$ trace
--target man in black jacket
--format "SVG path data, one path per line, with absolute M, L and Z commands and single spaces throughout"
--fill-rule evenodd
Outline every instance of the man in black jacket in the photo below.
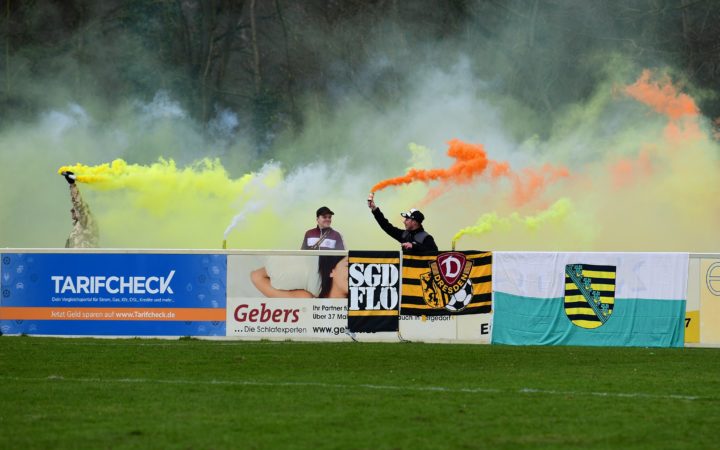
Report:
M 368 206 L 371 210 L 373 215 L 380 226 L 386 233 L 396 240 L 400 242 L 404 253 L 415 254 L 433 251 L 439 251 L 433 237 L 424 230 L 422 223 L 424 219 L 424 215 L 419 211 L 414 209 L 401 213 L 404 219 L 404 230 L 391 225 L 377 206 L 374 201 L 374 194 L 370 194 L 368 198 Z

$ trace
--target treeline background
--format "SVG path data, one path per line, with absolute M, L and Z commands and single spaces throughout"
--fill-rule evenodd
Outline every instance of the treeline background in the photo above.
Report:
M 413 79 L 418 71 L 455 64 L 460 54 L 471 72 L 501 98 L 517 102 L 534 118 L 509 132 L 545 135 L 564 108 L 589 96 L 611 69 L 607 61 L 615 57 L 636 67 L 661 67 L 697 99 L 704 115 L 713 118 L 720 116 L 720 99 L 715 92 L 720 74 L 720 2 L 708 0 L 618 0 L 594 1 L 560 0 L 374 0 L 2 0 L 0 31 L 4 48 L 1 60 L 0 124 L 28 119 L 47 109 L 76 102 L 102 121 L 102 113 L 130 98 L 148 101 L 162 91 L 177 102 L 203 127 L 222 110 L 232 112 L 244 122 L 237 130 L 251 140 L 257 157 L 271 152 L 275 140 L 302 132 L 309 110 L 329 113 L 347 98 L 359 98 L 381 113 L 414 93 Z

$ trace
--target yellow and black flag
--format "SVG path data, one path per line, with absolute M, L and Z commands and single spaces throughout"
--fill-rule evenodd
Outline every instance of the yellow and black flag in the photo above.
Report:
M 470 251 L 454 252 L 439 252 L 434 255 L 403 255 L 401 314 L 406 315 L 423 315 L 428 316 L 490 313 L 492 309 L 492 252 Z
M 374 332 L 397 331 L 399 327 L 400 281 L 400 253 L 396 251 L 350 251 L 348 265 L 348 329 L 352 332 Z
M 565 268 L 565 288 L 564 307 L 566 314 L 572 323 L 580 328 L 592 329 L 600 327 L 610 319 L 614 306 L 616 278 L 616 266 L 580 264 L 567 264 Z

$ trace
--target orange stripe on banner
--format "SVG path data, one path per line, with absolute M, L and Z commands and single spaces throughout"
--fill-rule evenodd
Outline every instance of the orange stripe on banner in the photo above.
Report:
M 404 260 L 405 259 L 411 260 L 428 261 L 433 261 L 437 259 L 436 255 L 431 256 L 427 256 L 407 255 L 403 255 Z
M 0 320 L 107 320 L 116 321 L 121 320 L 140 321 L 226 321 L 226 310 L 222 308 L 64 308 L 42 307 L 0 307 Z
M 471 270 L 470 278 L 471 277 L 490 276 L 492 273 L 492 265 L 490 264 L 486 264 L 484 265 L 475 265 Z
M 399 264 L 401 259 L 397 258 L 381 258 L 359 257 L 349 257 L 349 264 L 359 263 L 382 264 Z

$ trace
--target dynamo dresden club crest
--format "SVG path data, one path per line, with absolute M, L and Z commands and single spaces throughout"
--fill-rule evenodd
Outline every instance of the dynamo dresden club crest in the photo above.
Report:
M 448 252 L 438 255 L 437 259 L 429 264 L 431 271 L 423 274 L 420 277 L 424 300 L 426 304 L 432 308 L 443 308 L 455 312 L 461 311 L 466 308 L 473 298 L 473 285 L 470 276 L 473 264 L 463 253 L 455 252 Z
M 568 317 L 574 325 L 588 329 L 598 328 L 609 320 L 613 311 L 616 280 L 616 266 L 608 266 L 581 264 L 567 264 L 565 270 L 565 287 L 564 308 Z

